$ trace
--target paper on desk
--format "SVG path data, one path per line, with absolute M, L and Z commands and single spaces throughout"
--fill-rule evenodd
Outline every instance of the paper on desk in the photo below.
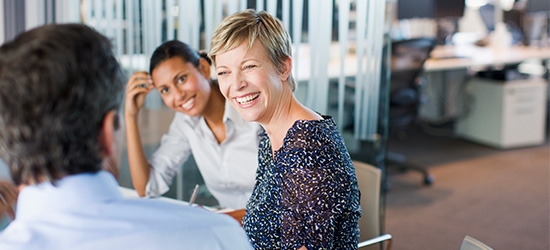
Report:
M 230 208 L 209 207 L 195 204 L 191 205 L 194 206 L 201 207 L 209 211 L 216 213 L 230 213 L 238 210 Z M 130 188 L 119 186 L 119 189 L 123 196 L 127 198 L 140 198 L 140 196 L 138 195 L 136 190 Z M 180 204 L 189 205 L 189 203 L 187 202 L 161 196 L 162 197 L 154 198 L 151 199 L 157 199 L 169 202 Z

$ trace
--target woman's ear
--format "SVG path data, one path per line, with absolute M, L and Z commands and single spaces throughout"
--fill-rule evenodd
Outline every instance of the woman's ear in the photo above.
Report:
M 290 77 L 292 68 L 292 58 L 289 56 L 287 56 L 287 57 L 284 61 L 281 67 L 280 76 L 282 81 L 286 81 Z
M 199 68 L 200 72 L 204 75 L 206 79 L 210 79 L 211 77 L 211 66 L 206 59 L 205 59 L 201 57 L 199 60 Z

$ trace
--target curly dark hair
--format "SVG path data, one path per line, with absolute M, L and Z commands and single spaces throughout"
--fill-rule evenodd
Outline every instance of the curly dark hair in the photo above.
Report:
M 95 173 L 101 169 L 101 147 L 98 141 L 105 115 L 112 110 L 119 111 L 123 99 L 124 77 L 120 66 L 112 50 L 111 41 L 92 28 L 82 24 L 50 24 L 33 29 L 21 34 L 13 40 L 4 44 L 0 49 L 0 158 L 4 159 L 10 167 L 12 178 L 16 184 L 31 184 L 46 181 L 54 182 L 64 176 L 81 173 Z

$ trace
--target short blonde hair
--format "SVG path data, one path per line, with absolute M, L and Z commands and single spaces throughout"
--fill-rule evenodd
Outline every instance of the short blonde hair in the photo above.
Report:
M 251 8 L 243 11 L 235 13 L 225 18 L 215 30 L 211 42 L 209 55 L 215 65 L 216 59 L 216 55 L 229 51 L 237 47 L 247 40 L 249 50 L 252 46 L 257 38 L 266 50 L 275 68 L 281 73 L 285 60 L 292 56 L 291 39 L 282 22 L 265 11 L 261 11 L 257 12 Z M 291 73 L 288 79 L 292 91 L 296 90 L 296 83 Z

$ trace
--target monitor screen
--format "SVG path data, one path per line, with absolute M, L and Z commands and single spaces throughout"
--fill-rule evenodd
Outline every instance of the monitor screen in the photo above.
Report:
M 433 4 L 432 3 L 433 0 L 397 0 L 397 19 L 425 18 L 433 18 L 434 16 Z
M 527 12 L 550 12 L 550 0 L 527 0 Z
M 458 18 L 462 17 L 464 12 L 465 6 L 465 0 L 397 0 L 397 19 L 424 18 Z
M 437 18 L 460 18 L 463 16 L 465 7 L 465 0 L 433 0 L 434 2 L 434 17 Z

